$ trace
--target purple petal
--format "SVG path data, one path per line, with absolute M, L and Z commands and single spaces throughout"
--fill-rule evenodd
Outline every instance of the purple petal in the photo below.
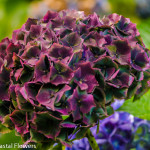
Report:
M 69 102 L 71 106 L 71 110 L 74 112 L 72 113 L 74 121 L 81 119 L 81 114 L 84 113 L 82 114 L 88 113 L 91 109 L 91 108 L 95 106 L 93 95 L 89 94 L 88 94 L 84 91 L 80 91 L 80 89 L 78 88 L 76 88 L 73 93 L 73 95 L 68 98 L 68 102 Z
M 11 97 L 14 101 L 16 99 L 16 95 L 15 90 L 16 85 L 10 85 L 9 87 L 10 99 Z
M 65 128 L 75 128 L 76 126 L 76 124 L 69 122 L 65 122 L 61 123 L 61 126 Z
M 16 30 L 14 30 L 12 35 L 12 39 L 13 43 L 16 43 L 18 41 L 22 44 L 24 44 L 24 39 L 26 32 L 24 30 L 20 29 Z
M 78 67 L 82 68 L 81 69 L 81 76 L 84 77 L 88 75 L 95 75 L 94 69 L 92 68 L 90 63 L 88 62 L 84 62 L 86 63 L 78 64 Z
M 108 79 L 111 78 L 113 74 L 117 71 L 118 66 L 117 63 L 114 62 L 110 57 L 106 56 L 107 57 L 102 57 L 98 59 L 94 62 L 95 64 L 94 63 L 94 68 L 99 68 L 103 74 L 106 80 L 110 80 Z
M 78 85 L 81 89 L 82 90 L 87 90 L 88 89 L 88 85 L 87 84 L 82 82 L 83 81 L 78 81 L 76 80 L 74 81 L 77 85 L 78 83 Z
M 98 33 L 94 31 L 91 32 L 86 36 L 84 40 L 84 44 L 87 46 L 100 47 L 101 47 L 105 44 L 106 44 L 105 38 Z
M 5 67 L 3 66 L 5 65 L 3 65 L 0 72 L 0 82 L 9 83 L 10 79 L 10 74 L 11 70 Z
M 55 93 L 51 90 L 47 88 L 49 87 L 41 87 L 41 88 L 38 93 L 36 97 L 37 101 L 41 104 L 50 108 L 54 111 L 55 109 L 54 110 L 54 105 L 56 97 L 54 94 Z
M 13 65 L 13 67 L 19 68 L 23 67 L 22 62 L 23 64 L 23 60 L 15 53 L 13 53 L 13 57 L 12 58 L 14 67 Z
M 46 41 L 51 42 L 49 43 L 53 43 L 57 42 L 57 38 L 55 32 L 54 31 L 50 29 L 45 29 L 47 30 L 43 31 L 43 35 Z
M 50 81 L 50 67 L 49 60 L 47 56 L 43 55 L 44 56 L 41 56 L 39 60 L 36 62 L 35 69 L 35 80 L 38 81 L 45 82 L 46 83 Z
M 38 58 L 40 54 L 40 50 L 41 51 L 38 46 L 32 46 L 28 45 L 25 50 L 21 57 L 24 59 L 30 59 L 34 57 L 34 58 Z
M 106 69 L 105 79 L 107 80 L 111 79 L 109 78 L 112 77 L 115 72 L 115 68 L 113 67 L 114 68 L 110 68 Z
M 74 70 L 76 70 L 78 68 L 77 64 L 84 62 L 82 59 L 82 51 L 81 51 L 74 53 L 70 59 L 69 63 L 69 67 Z
M 79 107 L 75 107 L 77 108 L 73 111 L 72 116 L 73 114 L 73 119 L 74 123 L 76 120 L 80 120 L 82 117 L 81 113 L 80 112 L 80 108 Z
M 54 109 L 64 115 L 68 115 L 71 111 L 71 108 L 69 103 L 67 103 L 64 107 L 66 108 L 61 107 L 63 108 L 56 108 Z
M 76 70 L 75 74 L 74 78 L 75 76 L 75 78 L 74 82 L 78 84 L 81 89 L 82 90 L 86 90 L 86 88 L 88 93 L 89 93 L 93 91 L 94 87 L 98 85 L 98 83 L 96 79 L 95 78 L 95 73 L 91 66 L 89 62 L 85 63 L 83 63 L 78 65 L 79 68 Z
M 7 38 L 3 39 L 0 43 L 0 55 L 3 59 L 6 55 L 6 50 L 9 44 L 10 44 L 10 40 Z
M 86 77 L 85 75 L 84 81 L 88 86 L 87 91 L 88 93 L 92 93 L 93 89 L 97 86 L 99 85 L 94 75 L 87 75 Z
M 51 26 L 54 30 L 56 28 L 60 28 L 63 24 L 63 19 L 59 16 L 58 16 L 51 20 L 50 24 L 49 22 L 49 26 Z
M 111 13 L 108 17 L 111 23 L 111 24 L 115 24 L 119 21 L 121 16 L 115 13 L 112 14 Z
M 58 61 L 53 64 L 55 65 L 51 67 L 51 79 L 50 79 L 52 84 L 56 85 L 57 87 L 57 85 L 67 83 L 65 84 L 69 83 L 72 78 L 73 78 L 74 74 L 72 70 L 67 66 L 59 61 Z
M 86 113 L 90 112 L 91 108 L 95 106 L 93 95 L 89 94 L 87 94 L 87 95 L 82 97 L 82 99 L 80 109 L 83 114 Z
M 44 23 L 48 23 L 49 21 L 49 20 L 53 19 L 58 16 L 58 13 L 53 11 L 51 11 L 49 10 L 43 18 L 44 19 L 42 19 Z
M 131 64 L 134 69 L 141 71 L 146 70 L 149 64 L 149 59 L 146 53 L 145 51 L 144 53 L 144 50 L 138 46 L 134 48 L 131 53 Z
M 9 101 L 9 95 L 8 91 L 9 85 L 8 85 L 5 83 L 0 81 L 0 98 L 1 100 L 5 100 Z
M 59 90 L 59 87 L 49 84 L 46 84 L 42 86 L 38 93 L 36 97 L 37 101 L 41 104 L 52 109 L 53 110 L 55 110 L 54 105 L 55 102 L 59 102 L 59 101 L 63 95 L 65 91 L 66 92 L 68 90 L 70 90 L 70 88 L 67 84 L 66 86 Z
M 32 24 L 33 25 L 37 25 L 37 21 L 39 20 L 35 19 L 28 18 L 27 22 L 25 24 L 25 29 L 29 31 Z
M 78 94 L 77 89 L 75 89 L 72 96 L 70 98 L 69 96 L 68 102 L 70 103 L 71 107 L 72 110 L 75 111 L 77 107 L 77 103 L 76 98 L 78 98 Z
M 121 55 L 126 55 L 130 53 L 131 52 L 131 48 L 128 43 L 127 40 L 116 40 L 115 42 L 114 40 L 114 45 L 115 45 L 117 49 L 117 53 Z
M 74 28 L 76 24 L 76 19 L 70 16 L 65 16 L 64 21 L 64 26 L 70 29 Z
M 30 32 L 29 33 L 31 38 L 34 39 L 39 37 L 42 31 L 42 29 L 40 25 L 31 25 L 30 30 Z
M 35 100 L 39 90 L 41 88 L 41 84 L 40 83 L 28 82 L 29 83 L 25 83 L 25 89 L 29 100 Z
M 18 44 L 14 45 L 14 43 L 10 43 L 7 48 L 6 50 L 7 54 L 13 54 L 13 52 L 18 53 L 20 48 L 22 47 Z
M 94 11 L 94 14 L 90 15 L 89 14 L 88 20 L 88 24 L 87 25 L 91 27 L 92 26 L 97 27 L 95 26 L 100 26 L 101 24 L 99 18 L 99 17 Z
M 76 47 L 80 46 L 81 42 L 80 36 L 75 32 L 70 33 L 69 35 L 67 35 L 61 40 L 62 42 L 65 46 L 69 46 L 74 48 L 78 48 Z
M 9 101 L 9 95 L 8 91 L 10 82 L 10 70 L 6 68 L 3 66 L 2 71 L 0 73 L 0 99 Z
M 57 59 L 53 59 L 56 60 L 60 60 L 65 58 L 71 56 L 73 52 L 72 48 L 58 44 L 59 43 L 54 43 L 48 51 L 48 54 L 52 57 Z

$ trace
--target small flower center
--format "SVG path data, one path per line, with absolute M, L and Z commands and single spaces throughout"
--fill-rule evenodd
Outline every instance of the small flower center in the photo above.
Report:
M 59 60 L 63 59 L 61 58 L 63 57 L 58 57 Z
M 106 66 L 104 66 L 104 69 L 106 69 Z
M 43 70 L 43 71 L 45 74 L 48 73 L 48 70 Z
M 78 82 L 81 84 L 84 82 L 81 80 Z
M 79 99 L 78 101 L 78 105 L 82 105 L 81 104 L 82 99 Z
M 52 94 L 51 93 L 50 98 L 53 98 L 54 96 L 54 94 Z

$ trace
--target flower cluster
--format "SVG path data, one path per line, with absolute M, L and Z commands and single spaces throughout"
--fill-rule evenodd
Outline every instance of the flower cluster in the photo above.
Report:
M 22 28 L 14 31 L 11 39 L 6 38 L 1 41 L 0 46 L 0 105 L 1 111 L 0 116 L 2 124 L 11 129 L 15 128 L 19 135 L 27 142 L 46 142 L 51 143 L 60 141 L 63 144 L 70 145 L 68 136 L 74 133 L 78 130 L 95 125 L 99 120 L 104 118 L 113 113 L 113 108 L 109 105 L 116 99 L 127 99 L 135 95 L 135 100 L 149 89 L 148 81 L 150 77 L 149 60 L 150 53 L 145 47 L 136 28 L 135 24 L 131 23 L 130 20 L 119 15 L 115 14 L 110 15 L 101 19 L 96 13 L 85 17 L 83 12 L 68 10 L 66 11 L 56 12 L 48 11 L 44 17 L 40 20 L 29 18 Z
M 148 122 L 148 121 L 136 118 L 129 114 L 125 112 L 116 112 L 116 113 L 109 117 L 99 122 L 101 123 L 99 130 L 100 129 L 98 134 L 96 134 L 97 127 L 90 128 L 101 150 L 128 150 L 134 148 L 137 150 L 146 150 L 150 149 L 150 142 L 149 144 L 150 136 L 150 122 Z M 88 138 L 82 138 L 84 139 L 74 141 L 72 148 L 67 147 L 66 150 L 92 150 L 87 139 Z

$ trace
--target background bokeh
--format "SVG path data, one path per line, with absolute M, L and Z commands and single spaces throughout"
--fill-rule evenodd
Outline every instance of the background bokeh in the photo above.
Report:
M 101 17 L 108 14 L 113 13 L 117 13 L 125 16 L 126 17 L 130 18 L 132 22 L 136 23 L 138 28 L 147 47 L 150 48 L 149 36 L 150 30 L 149 31 L 150 15 L 150 0 L 0 0 L 0 40 L 6 36 L 11 37 L 11 34 L 13 30 L 20 28 L 22 24 L 26 21 L 28 17 L 40 18 L 41 17 L 50 9 L 52 10 L 59 11 L 63 9 L 75 9 L 83 11 L 88 15 L 94 12 L 98 13 Z
M 11 38 L 11 35 L 13 31 L 21 27 L 23 23 L 25 23 L 28 17 L 33 18 L 40 18 L 45 14 L 47 10 L 51 9 L 52 10 L 59 11 L 63 9 L 75 9 L 83 11 L 88 15 L 94 12 L 98 13 L 100 17 L 103 17 L 103 15 L 107 15 L 111 13 L 117 13 L 122 15 L 131 19 L 131 21 L 137 24 L 137 27 L 140 33 L 147 48 L 150 48 L 150 30 L 149 26 L 150 22 L 150 0 L 0 0 L 0 42 L 4 37 L 8 37 Z M 15 131 L 8 133 L 6 132 L 9 132 L 4 126 L 0 125 L 0 131 L 1 131 L 7 134 L 2 135 L 1 133 L 0 138 L 0 145 L 2 144 L 6 144 L 18 142 L 21 143 L 21 139 L 19 137 L 15 136 Z

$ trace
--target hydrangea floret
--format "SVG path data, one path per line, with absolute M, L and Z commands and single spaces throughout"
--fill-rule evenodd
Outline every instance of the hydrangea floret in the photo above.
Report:
M 86 135 L 87 130 L 94 125 L 98 124 L 99 120 L 103 119 L 113 113 L 113 109 L 110 105 L 116 99 L 127 99 L 133 96 L 135 101 L 148 90 L 149 86 L 148 81 L 150 78 L 150 52 L 145 46 L 135 25 L 129 19 L 117 14 L 112 14 L 101 18 L 95 13 L 86 17 L 83 12 L 72 10 L 65 10 L 58 12 L 48 11 L 41 20 L 29 18 L 20 29 L 16 30 L 12 33 L 12 39 L 4 38 L 0 43 L 0 119 L 2 123 L 10 129 L 15 129 L 17 133 L 21 136 L 24 142 L 29 143 L 39 143 L 45 145 L 46 142 L 52 145 L 55 143 L 61 143 L 67 146 L 71 146 L 72 142 L 69 138 L 78 131 L 77 138 L 82 138 L 78 135 Z
M 115 112 L 114 114 L 100 121 L 99 133 L 96 133 L 97 128 L 96 126 L 91 128 L 91 132 L 92 132 L 100 149 L 103 150 L 127 150 L 131 149 L 142 150 L 146 150 L 150 149 L 150 142 L 149 144 L 150 136 L 150 122 L 148 121 L 137 118 L 132 115 L 125 112 Z M 82 138 L 84 139 L 76 140 L 75 140 L 73 145 L 72 148 L 68 147 L 66 147 L 66 150 L 92 150 L 87 138 Z

